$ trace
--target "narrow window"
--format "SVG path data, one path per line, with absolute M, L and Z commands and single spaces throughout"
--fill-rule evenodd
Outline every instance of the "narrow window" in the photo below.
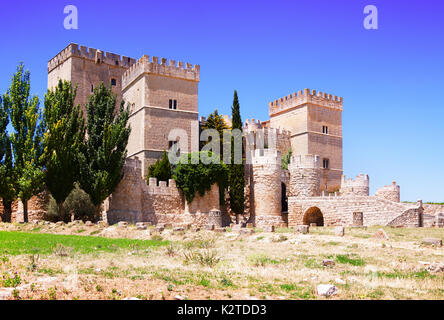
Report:
M 174 110 L 178 109 L 177 108 L 177 100 L 174 100 Z
M 111 78 L 111 84 L 112 86 L 116 86 L 117 84 L 117 80 L 113 78 L 112 80 Z
M 325 169 L 329 169 L 329 159 L 323 159 L 323 168 Z
M 327 126 L 323 126 L 322 129 L 323 134 L 328 134 L 328 127 Z
M 169 109 L 173 109 L 173 101 L 171 98 L 169 101 Z
M 91 85 L 91 92 L 95 91 L 94 90 L 94 87 L 92 83 Z
M 118 66 L 119 66 L 119 61 L 115 61 L 115 65 Z

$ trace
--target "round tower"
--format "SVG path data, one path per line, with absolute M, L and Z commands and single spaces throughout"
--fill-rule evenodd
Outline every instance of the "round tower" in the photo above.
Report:
M 311 197 L 320 196 L 321 171 L 320 166 L 320 157 L 316 155 L 297 155 L 292 157 L 289 166 L 288 166 L 290 174 L 290 192 L 289 196 L 302 197 Z
M 281 155 L 279 151 L 274 149 L 257 149 L 252 151 L 252 191 L 253 189 L 252 214 L 256 226 L 278 225 L 286 225 L 282 216 L 282 206 L 281 167 Z
M 380 188 L 375 194 L 376 197 L 388 200 L 395 202 L 400 202 L 400 186 L 396 184 L 395 180 L 391 185 Z
M 355 180 L 351 179 L 347 179 L 345 175 L 342 176 L 341 181 L 341 187 L 340 191 L 341 195 L 345 195 L 345 196 L 349 195 L 362 196 L 369 196 L 369 177 L 367 174 L 363 174 L 361 173 L 360 175 L 356 176 Z

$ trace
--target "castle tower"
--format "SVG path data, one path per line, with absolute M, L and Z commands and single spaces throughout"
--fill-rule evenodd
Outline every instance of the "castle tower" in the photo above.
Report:
M 168 151 L 174 144 L 178 144 L 181 152 L 191 152 L 192 126 L 197 130 L 195 138 L 198 142 L 198 87 L 200 75 L 200 69 L 199 65 L 186 64 L 163 58 L 159 61 L 158 56 L 151 59 L 145 55 L 127 70 L 122 77 L 122 95 L 124 100 L 130 103 L 131 111 L 129 120 L 132 130 L 128 145 L 128 158 L 137 156 L 142 159 L 142 175 L 145 176 L 149 165 L 153 163 L 162 156 L 163 151 Z M 170 141 L 169 136 L 172 129 L 186 133 L 188 141 L 181 141 L 175 138 Z
M 340 191 L 341 195 L 350 195 L 365 196 L 369 196 L 369 176 L 366 174 L 360 174 L 354 179 L 356 180 L 351 179 L 347 179 L 345 175 L 342 176 L 341 181 L 341 187 Z
M 376 191 L 375 196 L 384 199 L 389 200 L 395 202 L 400 202 L 400 186 L 396 184 L 395 180 L 394 182 L 393 180 L 392 185 L 385 186 L 381 188 Z
M 72 82 L 72 84 L 77 86 L 77 92 L 75 104 L 80 104 L 83 108 L 94 89 L 102 82 L 108 87 L 111 86 L 112 90 L 117 96 L 117 101 L 116 108 L 120 107 L 122 84 L 122 74 L 137 61 L 135 59 L 83 46 L 71 43 L 64 49 L 48 62 L 48 89 L 54 88 L 57 84 L 59 80 L 67 80 Z
M 316 155 L 297 155 L 292 157 L 289 166 L 288 166 L 290 174 L 290 191 L 289 196 L 300 197 L 311 197 L 320 196 L 320 184 L 321 180 L 320 157 Z
M 256 226 L 260 226 L 273 225 L 277 226 L 286 224 L 283 219 L 281 210 L 282 206 L 281 200 L 282 196 L 281 177 L 281 155 L 279 151 L 271 149 L 257 149 L 252 152 L 252 199 L 252 208 L 251 213 L 254 218 L 254 222 Z
M 308 89 L 303 90 L 269 103 L 270 127 L 277 128 L 282 128 L 291 131 L 291 148 L 294 155 L 300 155 L 315 154 L 320 156 L 321 172 L 322 170 L 321 190 L 334 191 L 339 191 L 343 169 L 342 146 L 342 120 L 343 98 L 320 92 L 312 91 Z

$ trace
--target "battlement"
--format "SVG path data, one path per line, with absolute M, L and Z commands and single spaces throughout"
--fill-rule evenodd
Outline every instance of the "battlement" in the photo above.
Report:
M 364 174 L 360 173 L 355 179 L 349 178 L 347 179 L 345 175 L 342 175 L 341 182 L 341 187 L 351 187 L 364 186 L 368 187 L 369 185 L 369 176 L 366 174 Z
M 168 63 L 166 58 L 161 58 L 159 63 L 159 57 L 153 57 L 150 59 L 149 55 L 144 55 L 125 72 L 122 77 L 122 87 L 124 88 L 142 74 L 148 73 L 149 74 L 155 74 L 178 78 L 198 82 L 200 78 L 200 66 L 182 62 L 180 60 L 177 64 L 175 60 L 169 60 Z
M 400 202 L 400 186 L 396 184 L 396 181 L 393 181 L 391 185 L 388 185 L 381 188 L 376 191 L 375 195 L 376 197 L 396 202 Z
M 176 184 L 176 180 L 170 179 L 169 178 L 168 185 L 166 181 L 160 181 L 159 182 L 157 178 L 149 178 L 147 187 L 145 184 L 144 187 L 145 191 L 150 195 L 173 195 L 178 193 L 178 189 Z
M 320 167 L 320 156 L 316 155 L 307 154 L 305 155 L 295 155 L 291 157 L 289 167 L 290 172 L 294 169 L 302 168 L 311 169 L 319 169 Z
M 316 92 L 316 90 L 304 89 L 289 95 L 276 100 L 269 103 L 269 112 L 270 116 L 276 114 L 280 112 L 303 104 L 310 103 L 327 107 L 336 109 L 341 110 L 343 109 L 343 99 L 344 98 L 321 92 Z
M 281 166 L 281 154 L 279 150 L 275 149 L 256 149 L 251 151 L 252 159 L 252 164 L 255 165 L 276 165 Z
M 48 73 L 66 61 L 69 57 L 78 57 L 90 60 L 99 63 L 103 63 L 124 68 L 128 68 L 137 61 L 133 58 L 127 57 L 93 48 L 89 48 L 85 46 L 80 46 L 77 44 L 71 43 L 64 49 L 48 62 Z

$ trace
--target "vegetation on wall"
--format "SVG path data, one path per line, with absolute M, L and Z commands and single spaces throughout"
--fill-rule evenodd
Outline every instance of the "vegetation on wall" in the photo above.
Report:
M 150 178 L 157 178 L 159 182 L 160 181 L 167 181 L 172 178 L 172 169 L 166 150 L 165 152 L 164 150 L 163 155 L 161 160 L 157 160 L 155 164 L 150 166 L 149 166 L 148 170 L 147 183 L 149 179 Z
M 214 112 L 209 115 L 205 123 L 202 127 L 202 130 L 213 129 L 217 130 L 219 134 L 220 142 L 220 152 L 222 158 L 224 140 L 223 139 L 223 134 L 224 130 L 226 130 L 230 129 L 228 125 L 224 120 L 221 114 L 220 116 L 217 109 Z M 201 147 L 202 147 L 206 144 L 211 143 L 209 142 L 200 142 L 202 143 Z
M 204 197 L 205 192 L 211 190 L 211 186 L 215 183 L 219 185 L 220 200 L 223 201 L 224 192 L 227 187 L 228 179 L 228 170 L 226 165 L 222 161 L 218 164 L 213 163 L 205 164 L 211 161 L 206 161 L 205 158 L 209 159 L 213 157 L 213 153 L 204 151 L 206 152 L 195 152 L 183 155 L 180 160 L 175 170 L 173 177 L 176 181 L 179 188 L 183 191 L 188 203 L 192 202 L 197 193 Z M 197 159 L 200 161 L 196 164 L 192 163 L 192 159 Z
M 287 153 L 283 156 L 281 160 L 282 168 L 284 170 L 288 170 L 288 166 L 290 163 L 291 158 L 292 154 L 292 150 L 290 148 Z

